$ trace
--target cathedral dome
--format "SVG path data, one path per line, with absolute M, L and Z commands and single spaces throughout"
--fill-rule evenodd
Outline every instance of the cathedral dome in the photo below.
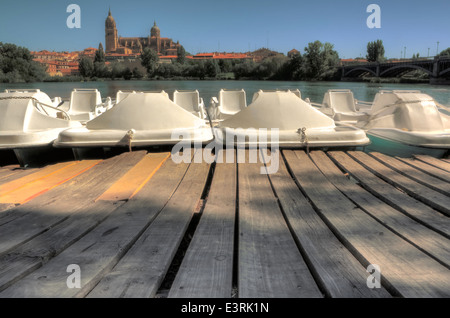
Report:
M 151 29 L 150 33 L 151 37 L 160 37 L 160 30 L 158 26 L 157 27 L 156 22 L 154 22 L 154 26 Z
M 111 14 L 111 11 L 109 10 L 108 16 L 105 22 L 105 27 L 108 28 L 115 28 L 116 26 L 115 20 L 114 19 Z

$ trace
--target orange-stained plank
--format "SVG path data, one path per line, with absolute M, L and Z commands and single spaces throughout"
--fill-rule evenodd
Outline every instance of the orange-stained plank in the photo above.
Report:
M 0 185 L 0 197 L 4 196 L 9 193 L 29 184 L 40 180 L 58 172 L 72 165 L 76 164 L 76 162 L 62 162 L 43 168 L 37 172 L 31 174 L 10 182 Z
M 23 204 L 52 189 L 72 179 L 93 167 L 102 160 L 84 160 L 86 161 L 74 162 L 74 163 L 45 176 L 33 181 L 5 194 L 0 195 L 0 203 L 6 203 Z
M 97 200 L 110 201 L 115 201 L 126 200 L 131 198 L 142 189 L 142 188 L 151 178 L 157 170 L 161 167 L 164 162 L 170 155 L 170 153 L 156 153 L 146 155 L 143 159 L 132 168 L 97 199 Z

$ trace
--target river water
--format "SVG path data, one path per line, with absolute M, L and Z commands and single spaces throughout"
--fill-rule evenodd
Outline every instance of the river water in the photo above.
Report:
M 373 101 L 375 94 L 380 90 L 419 90 L 433 97 L 437 102 L 450 107 L 450 86 L 422 84 L 377 84 L 358 82 L 315 82 L 293 81 L 210 81 L 206 80 L 176 81 L 120 81 L 75 82 L 22 83 L 16 84 L 4 84 L 0 83 L 0 91 L 7 89 L 13 89 L 36 88 L 48 94 L 52 99 L 57 96 L 64 98 L 69 100 L 71 91 L 75 88 L 98 88 L 103 98 L 109 96 L 114 99 L 118 90 L 154 91 L 165 90 L 172 99 L 173 90 L 192 90 L 197 89 L 208 107 L 211 97 L 216 96 L 221 88 L 228 89 L 243 89 L 246 91 L 247 103 L 250 104 L 254 93 L 261 89 L 265 90 L 282 89 L 299 89 L 303 99 L 308 98 L 313 102 L 321 103 L 325 92 L 330 89 L 351 89 L 356 99 L 370 102 Z

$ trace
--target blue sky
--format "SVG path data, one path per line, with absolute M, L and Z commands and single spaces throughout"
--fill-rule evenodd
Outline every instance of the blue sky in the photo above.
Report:
M 307 43 L 317 40 L 332 43 L 342 59 L 366 55 L 367 42 L 379 39 L 383 40 L 387 58 L 400 57 L 405 46 L 407 58 L 416 53 L 425 56 L 436 54 L 438 40 L 440 51 L 450 46 L 450 25 L 449 18 L 450 0 L 431 0 L 427 1 L 405 0 L 275 0 L 158 0 L 97 0 L 93 1 L 79 0 L 0 0 L 0 42 L 14 43 L 35 50 L 75 51 L 90 47 L 97 47 L 100 42 L 104 43 L 104 23 L 110 6 L 120 36 L 147 36 L 155 19 L 160 28 L 162 37 L 168 37 L 180 42 L 189 53 L 219 51 L 244 52 L 264 47 L 286 54 L 290 49 L 295 48 L 302 52 Z M 81 6 L 81 29 L 69 29 L 65 23 L 69 15 L 66 11 L 67 6 L 73 3 Z M 367 28 L 366 21 L 370 14 L 365 11 L 370 3 L 378 4 L 381 9 L 381 29 Z

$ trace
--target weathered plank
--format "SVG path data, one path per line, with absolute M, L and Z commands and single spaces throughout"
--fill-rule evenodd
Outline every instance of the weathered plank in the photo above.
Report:
M 78 207 L 76 211 L 65 221 L 57 224 L 41 234 L 37 238 L 15 248 L 10 252 L 0 257 L 0 290 L 4 289 L 42 265 L 49 259 L 58 254 L 98 225 L 116 208 L 121 204 L 113 202 L 109 203 L 95 203 L 94 201 L 96 196 L 110 186 L 116 177 L 120 177 L 124 173 L 144 156 L 145 152 L 142 151 L 131 154 L 124 154 L 104 161 L 87 173 L 82 176 L 86 182 L 76 182 L 76 184 L 65 189 L 65 191 L 71 191 L 72 195 L 83 198 L 81 205 L 74 203 L 74 208 Z M 56 202 L 51 205 L 59 203 Z
M 24 244 L 19 246 L 9 253 L 0 256 L 0 291 L 5 289 L 43 265 L 50 259 L 61 253 L 65 249 L 91 231 L 102 222 L 104 221 L 109 214 L 125 202 L 119 202 L 104 201 L 100 202 L 93 202 L 85 207 L 67 220 L 58 224 L 42 234 L 37 239 L 31 240 Z
M 404 240 L 393 233 L 364 212 L 356 206 L 336 188 L 326 178 L 303 151 L 284 151 L 283 153 L 299 185 L 307 195 L 328 225 L 349 250 L 354 254 L 363 265 L 376 264 L 380 266 L 382 278 L 381 282 L 389 291 L 407 297 L 450 297 L 450 277 L 448 269 Z
M 85 161 L 76 162 L 49 174 L 15 188 L 6 191 L 0 195 L 0 203 L 8 203 L 23 204 L 52 189 L 80 175 L 100 162 L 99 160 L 83 160 Z
M 235 163 L 216 163 L 213 179 L 204 210 L 197 228 L 170 290 L 168 297 L 189 298 L 231 298 L 232 290 L 233 256 L 234 233 L 236 204 L 236 193 L 237 183 Z M 221 150 L 219 156 L 223 155 Z
M 244 163 L 238 163 L 238 171 L 239 207 L 238 214 L 239 218 L 238 283 L 238 295 L 242 298 L 276 298 L 321 297 L 322 295 L 309 269 L 296 245 L 294 240 L 284 219 L 271 188 L 268 177 L 260 172 L 260 167 L 264 164 L 256 163 L 248 163 L 248 154 Z
M 424 155 L 415 155 L 414 157 L 419 160 L 424 162 L 428 164 L 436 167 L 445 171 L 450 172 L 450 163 L 447 162 L 430 156 Z
M 280 158 L 278 172 L 269 176 L 288 223 L 299 245 L 306 260 L 316 279 L 322 287 L 322 291 L 329 297 L 389 297 L 390 295 L 384 288 L 374 289 L 368 288 L 366 282 L 368 275 L 366 270 L 335 236 L 313 209 L 299 189 L 287 170 L 284 161 Z
M 2 180 L 8 177 L 18 173 L 21 171 L 20 166 L 11 166 L 9 167 L 0 167 L 0 183 L 2 183 Z
M 166 274 L 191 220 L 195 209 L 201 197 L 207 178 L 210 166 L 205 163 L 191 163 L 186 174 L 177 190 L 167 204 L 136 242 L 110 273 L 109 272 L 87 296 L 97 298 L 102 297 L 115 298 L 119 297 L 130 298 L 147 298 L 155 296 Z
M 400 158 L 400 157 L 396 159 L 398 159 L 434 177 L 439 179 L 450 183 L 450 173 L 434 166 L 428 164 L 420 160 L 419 160 L 412 158 Z
M 450 196 L 450 183 L 441 180 L 437 178 L 431 176 L 403 162 L 391 157 L 385 155 L 380 153 L 370 153 L 371 156 L 383 163 L 390 168 L 407 177 L 430 188 L 447 196 Z
M 450 269 L 450 240 L 432 230 L 417 222 L 383 202 L 353 182 L 349 180 L 323 152 L 315 151 L 311 153 L 311 157 L 314 162 L 331 183 L 351 200 L 360 208 L 368 213 L 377 220 L 392 231 L 437 260 L 446 267 Z
M 146 156 L 123 176 L 119 180 L 96 200 L 107 200 L 111 201 L 128 200 L 134 195 L 147 183 L 157 170 L 161 167 L 165 160 L 169 157 L 169 153 L 154 153 Z
M 136 152 L 132 154 L 120 156 L 100 163 L 83 174 L 77 177 L 23 205 L 9 211 L 7 216 L 0 219 L 0 255 L 30 240 L 62 222 L 72 215 L 82 210 L 88 204 L 92 202 L 114 182 L 114 177 L 119 177 L 123 174 L 145 155 L 145 152 Z
M 354 178 L 358 181 L 360 185 L 384 202 L 412 218 L 418 222 L 423 224 L 450 239 L 450 222 L 449 218 L 394 187 L 390 184 L 377 177 L 354 160 L 346 154 L 342 152 L 328 152 L 329 156 L 337 163 L 339 167 L 346 171 Z
M 387 182 L 401 189 L 418 200 L 423 202 L 437 210 L 450 216 L 450 198 L 425 186 L 414 181 L 389 168 L 365 153 L 351 151 L 347 153 L 362 165 L 373 173 Z
M 35 168 L 20 168 L 20 166 L 15 167 L 7 168 L 2 169 L 4 170 L 1 177 L 0 178 L 0 185 L 10 182 L 14 180 L 28 175 L 34 173 L 39 169 Z
M 103 275 L 111 269 L 130 248 L 165 205 L 176 189 L 184 175 L 187 168 L 186 164 L 176 165 L 169 159 L 137 195 L 119 208 L 114 210 L 109 217 L 92 231 L 52 259 L 42 267 L 11 286 L 0 293 L 0 297 L 83 297 L 99 282 Z M 68 289 L 66 282 L 69 275 L 66 271 L 68 264 L 76 264 L 80 266 L 81 272 L 81 288 Z
M 36 172 L 32 173 L 10 182 L 4 183 L 0 186 L 0 195 L 3 196 L 10 192 L 21 188 L 29 184 L 40 180 L 62 171 L 66 168 L 77 164 L 77 162 L 64 162 L 48 166 L 44 168 L 40 169 Z

